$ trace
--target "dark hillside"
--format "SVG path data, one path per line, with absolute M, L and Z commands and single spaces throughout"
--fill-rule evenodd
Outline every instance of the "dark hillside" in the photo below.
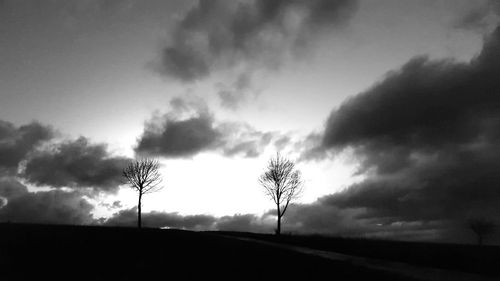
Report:
M 362 239 L 331 237 L 315 235 L 282 235 L 278 237 L 274 235 L 265 234 L 234 232 L 216 232 L 220 234 L 251 238 L 273 242 L 307 247 L 316 249 L 372 258 L 401 262 L 412 264 L 458 271 L 482 274 L 500 277 L 500 246 L 483 246 L 456 244 L 449 244 L 393 241 L 370 239 Z
M 145 229 L 79 226 L 57 226 L 10 224 L 0 224 L 0 267 L 2 271 L 2 280 L 243 280 L 369 280 L 408 280 L 382 273 L 366 270 L 316 257 L 301 254 L 256 243 L 241 241 L 214 234 L 175 230 Z

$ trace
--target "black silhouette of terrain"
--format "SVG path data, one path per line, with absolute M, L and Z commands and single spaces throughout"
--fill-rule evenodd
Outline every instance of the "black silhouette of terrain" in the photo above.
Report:
M 277 236 L 269 234 L 248 233 L 240 232 L 217 232 L 228 236 L 243 237 L 283 244 L 299 246 L 326 251 L 329 251 L 356 256 L 401 262 L 422 266 L 491 276 L 500 278 L 500 246 L 482 246 L 472 245 L 414 242 L 393 241 L 370 239 L 342 238 L 313 235 L 283 235 Z
M 370 271 L 316 257 L 304 255 L 255 243 L 241 241 L 214 234 L 175 230 L 120 228 L 88 226 L 59 226 L 12 224 L 0 224 L 0 256 L 1 280 L 274 280 L 358 280 L 379 277 L 383 280 L 408 280 L 382 273 Z
M 89 226 L 60 226 L 0 223 L 0 280 L 412 280 L 395 274 L 358 267 L 349 263 L 337 262 L 310 255 L 301 254 L 293 251 L 250 241 L 243 241 L 227 236 L 231 233 L 213 232 L 197 232 L 178 230 L 144 229 Z M 493 247 L 491 257 L 498 254 L 498 248 Z M 377 253 L 384 253 L 382 248 Z

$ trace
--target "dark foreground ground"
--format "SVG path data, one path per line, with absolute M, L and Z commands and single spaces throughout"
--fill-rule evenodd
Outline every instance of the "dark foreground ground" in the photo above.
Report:
M 350 255 L 406 263 L 413 265 L 442 269 L 488 276 L 500 279 L 500 246 L 485 246 L 454 244 L 391 241 L 368 239 L 361 239 L 330 237 L 309 235 L 282 235 L 278 237 L 274 235 L 266 234 L 235 232 L 216 232 L 228 236 L 245 237 L 282 244 L 299 246 L 326 251 L 330 251 Z
M 28 225 L 13 224 L 0 224 L 0 280 L 412 280 L 401 276 L 381 271 L 365 269 L 343 262 L 337 262 L 288 250 L 250 241 L 244 241 L 225 236 L 229 233 L 205 233 L 175 230 L 144 229 L 100 227 Z

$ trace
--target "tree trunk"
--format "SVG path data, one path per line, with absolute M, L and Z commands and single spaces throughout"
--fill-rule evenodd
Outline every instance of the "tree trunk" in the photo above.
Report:
M 281 220 L 280 207 L 278 203 L 277 206 L 277 228 L 275 233 L 276 235 L 280 235 L 281 233 Z
M 141 204 L 142 196 L 142 192 L 139 192 L 138 209 L 138 228 L 141 228 L 142 227 L 141 216 Z
M 278 216 L 277 227 L 277 229 L 276 234 L 279 235 L 281 234 L 281 216 Z

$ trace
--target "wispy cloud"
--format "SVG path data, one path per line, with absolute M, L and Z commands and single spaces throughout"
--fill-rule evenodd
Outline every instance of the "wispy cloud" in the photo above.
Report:
M 314 39 L 317 34 L 343 24 L 347 21 L 356 9 L 356 1 L 350 0 L 288 0 L 270 1 L 264 0 L 230 1 L 219 0 L 213 1 L 200 0 L 182 16 L 173 31 L 168 45 L 163 49 L 160 61 L 157 66 L 158 71 L 164 75 L 188 82 L 204 78 L 219 69 L 234 68 L 244 64 L 252 64 L 267 68 L 277 68 L 285 57 L 308 45 L 308 41 Z

